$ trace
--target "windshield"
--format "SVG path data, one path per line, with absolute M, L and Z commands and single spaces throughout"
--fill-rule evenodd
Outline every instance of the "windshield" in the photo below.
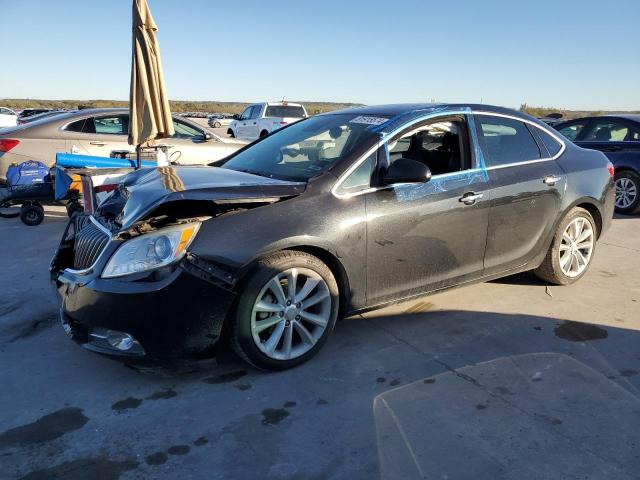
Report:
M 378 138 L 376 133 L 372 131 L 370 124 L 360 121 L 363 117 L 353 114 L 334 114 L 313 117 L 281 130 L 230 158 L 222 167 L 269 177 L 289 180 L 306 181 L 310 178 L 319 175 L 335 164 L 360 148 L 367 148 Z
M 305 118 L 305 112 L 301 106 L 295 106 L 291 105 L 285 106 L 279 106 L 267 106 L 265 117 L 300 118 Z

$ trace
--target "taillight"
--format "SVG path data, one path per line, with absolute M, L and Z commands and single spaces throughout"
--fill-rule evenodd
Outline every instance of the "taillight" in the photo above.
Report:
M 9 151 L 15 147 L 20 143 L 20 141 L 16 139 L 0 139 L 0 152 L 5 152 L 5 153 Z
M 615 169 L 613 164 L 610 162 L 609 161 L 607 167 L 610 177 L 614 177 L 615 173 Z

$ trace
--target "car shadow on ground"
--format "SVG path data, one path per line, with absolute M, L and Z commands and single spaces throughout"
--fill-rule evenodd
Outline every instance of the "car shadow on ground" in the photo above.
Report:
M 414 311 L 405 313 L 352 317 L 339 322 L 329 342 L 315 358 L 298 368 L 278 373 L 259 372 L 240 361 L 230 350 L 221 349 L 216 357 L 133 369 L 121 361 L 113 362 L 73 346 L 59 329 L 46 329 L 6 347 L 2 380 L 27 401 L 2 404 L 6 419 L 0 422 L 0 453 L 7 472 L 15 477 L 80 479 L 99 475 L 107 464 L 126 473 L 122 478 L 174 478 L 186 470 L 195 478 L 207 478 L 208 472 L 219 472 L 221 478 L 266 478 L 269 471 L 284 473 L 273 478 L 394 478 L 395 472 L 438 474 L 438 478 L 457 462 L 469 473 L 450 478 L 479 478 L 484 470 L 494 478 L 535 478 L 534 463 L 558 450 L 544 466 L 559 475 L 568 464 L 571 472 L 593 479 L 610 470 L 615 478 L 634 478 L 627 473 L 638 452 L 627 445 L 616 453 L 611 445 L 594 462 L 592 449 L 602 444 L 597 435 L 611 443 L 614 426 L 637 425 L 638 372 L 640 367 L 637 351 L 640 332 L 631 329 L 607 327 L 540 316 L 457 310 Z M 20 355 L 20 349 L 43 352 L 36 356 Z M 596 413 L 607 421 L 588 421 Z M 582 461 L 594 474 L 576 467 Z M 52 394 L 43 399 L 41 389 L 48 389 Z M 518 465 L 512 476 L 506 465 Z M 585 447 L 575 446 L 586 435 Z M 461 458 L 457 452 L 473 452 L 477 452 Z

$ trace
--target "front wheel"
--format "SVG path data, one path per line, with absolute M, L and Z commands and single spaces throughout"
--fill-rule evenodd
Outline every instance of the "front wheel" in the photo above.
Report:
M 214 128 L 218 128 L 221 127 L 221 123 L 219 122 L 215 122 L 213 125 Z
M 615 208 L 616 212 L 624 214 L 633 214 L 640 205 L 640 176 L 634 172 L 630 171 L 622 171 L 615 174 L 615 185 L 616 189 L 615 200 Z
M 540 278 L 551 283 L 559 285 L 565 285 L 573 283 L 580 279 L 586 272 L 592 260 L 596 245 L 596 235 L 597 230 L 592 215 L 586 210 L 576 206 L 567 215 L 558 226 L 552 243 L 543 262 L 534 272 Z
M 234 350 L 249 363 L 259 368 L 269 370 L 284 370 L 298 365 L 308 360 L 318 352 L 333 329 L 338 315 L 339 304 L 337 283 L 330 269 L 317 258 L 307 253 L 298 251 L 283 251 L 260 260 L 243 289 L 232 317 L 231 340 Z
M 235 138 L 235 135 L 233 130 L 232 129 L 228 129 L 227 134 L 228 134 L 230 138 Z

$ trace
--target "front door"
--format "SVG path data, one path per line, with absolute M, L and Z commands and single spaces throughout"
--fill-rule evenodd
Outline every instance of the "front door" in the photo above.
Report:
M 240 116 L 237 121 L 236 126 L 236 131 L 235 133 L 237 138 L 243 138 L 247 137 L 248 131 L 248 124 L 251 114 L 253 107 L 251 106 L 245 109 Z
M 432 119 L 393 138 L 379 152 L 378 169 L 382 172 L 397 158 L 408 158 L 425 163 L 434 175 L 426 183 L 383 186 L 366 194 L 367 226 L 367 304 L 373 305 L 434 290 L 481 276 L 483 271 L 483 257 L 485 248 L 489 207 L 486 173 L 480 166 L 476 157 L 472 152 L 466 116 L 462 116 Z
M 560 209 L 567 176 L 554 159 L 560 152 L 563 146 L 543 129 L 514 118 L 489 114 L 475 114 L 475 124 L 484 155 L 488 173 L 491 204 L 484 265 L 486 275 L 511 270 L 526 264 L 547 245 Z
M 254 105 L 251 110 L 249 119 L 247 122 L 245 137 L 252 140 L 259 138 L 259 119 L 261 115 L 262 105 Z

